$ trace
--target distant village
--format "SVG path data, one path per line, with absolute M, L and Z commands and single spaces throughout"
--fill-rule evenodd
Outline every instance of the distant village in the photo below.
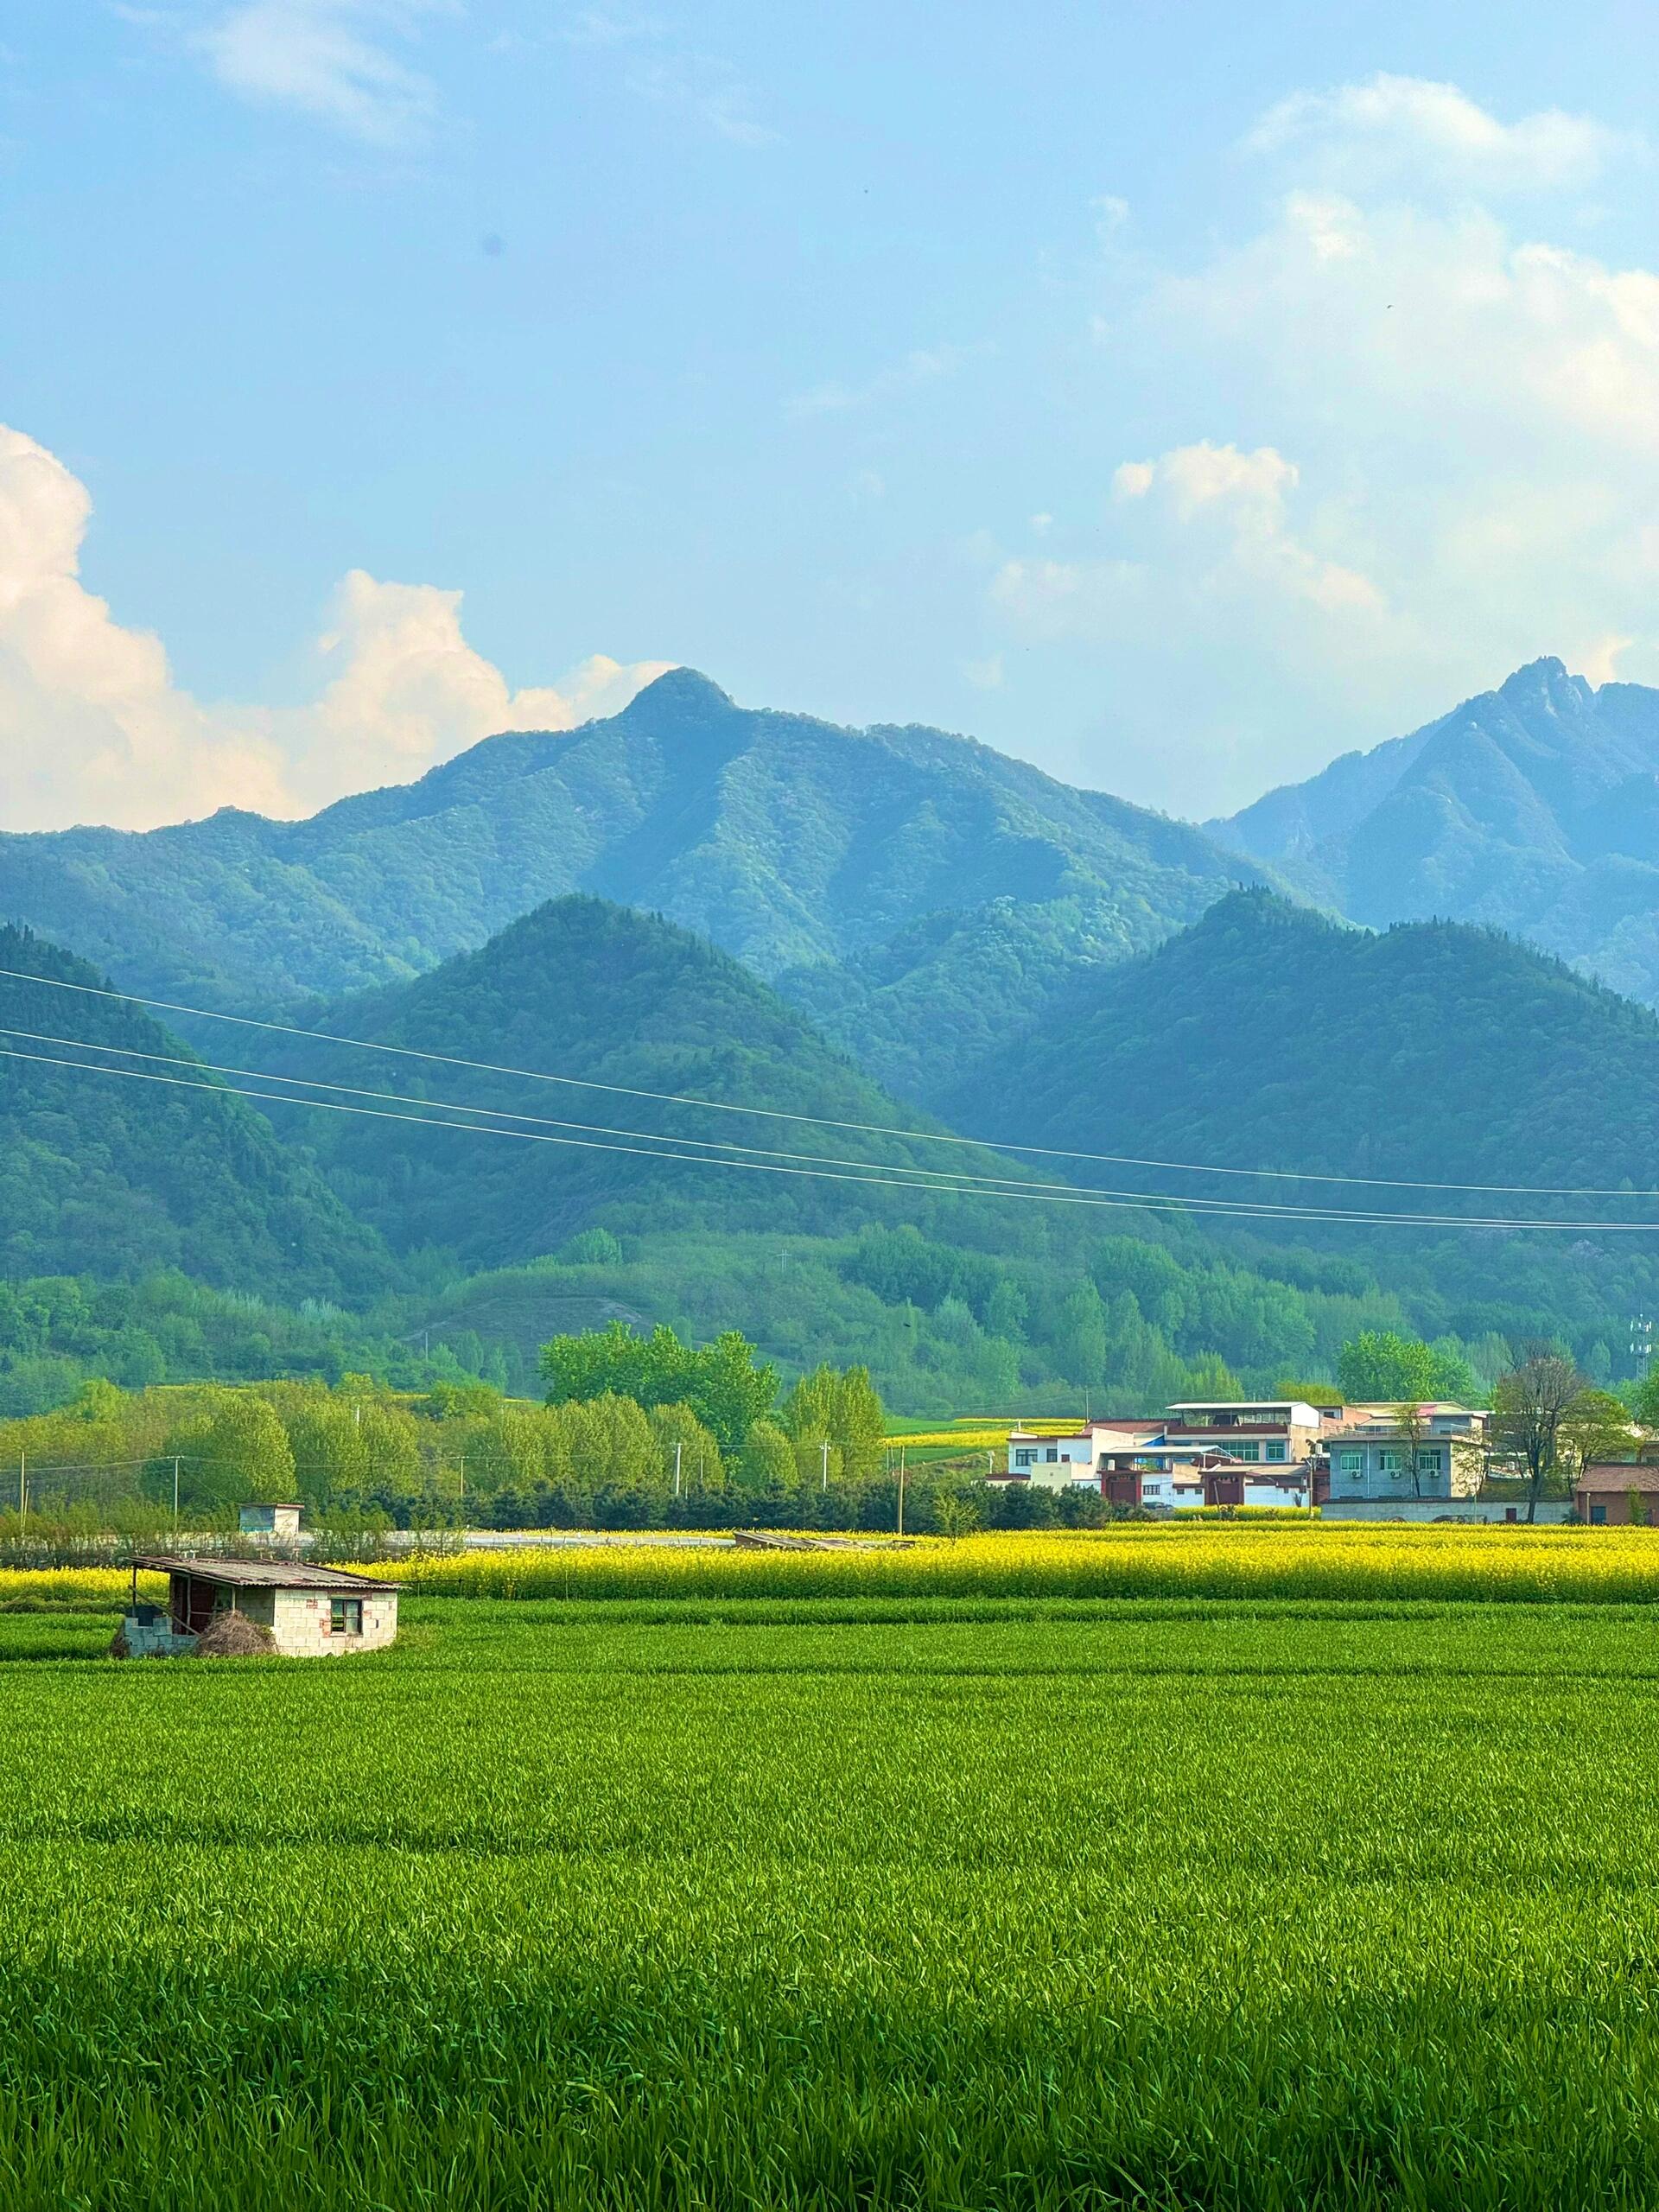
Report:
M 1158 1516 L 1219 1508 L 1318 1510 L 1327 1521 L 1521 1521 L 1529 1515 L 1512 1469 L 1495 1457 L 1489 1436 L 1490 1412 L 1447 1402 L 1346 1405 L 1280 1400 L 1175 1402 L 1157 1417 L 1103 1416 L 1065 1435 L 1011 1431 L 1005 1468 L 988 1478 L 994 1484 L 1096 1491 L 1113 1506 Z M 1538 1498 L 1531 1517 L 1540 1522 L 1578 1520 L 1591 1525 L 1621 1525 L 1659 1516 L 1659 1467 L 1610 1461 L 1582 1466 L 1570 1498 Z

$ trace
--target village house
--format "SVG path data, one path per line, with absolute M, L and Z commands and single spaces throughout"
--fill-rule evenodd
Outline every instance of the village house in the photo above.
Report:
M 1300 1402 L 1254 1402 L 1224 1405 L 1189 1403 L 1170 1408 L 1162 1420 L 1104 1419 L 1064 1437 L 1040 1437 L 1018 1428 L 1010 1433 L 1007 1471 L 997 1480 L 1053 1489 L 1087 1485 L 1119 1505 L 1157 1512 L 1186 1510 L 1207 1505 L 1306 1508 L 1313 1502 L 1313 1445 L 1320 1416 Z
M 238 1531 L 245 1535 L 266 1538 L 276 1542 L 296 1542 L 300 1538 L 302 1506 L 294 1503 L 249 1503 L 238 1508 Z
M 339 1656 L 389 1646 L 397 1636 L 398 1586 L 336 1569 L 289 1562 L 156 1555 L 134 1558 L 132 1599 L 121 1630 L 129 1656 L 177 1656 L 189 1654 L 219 1615 L 229 1612 L 269 1632 L 276 1654 L 290 1656 Z M 137 1578 L 141 1569 L 168 1576 L 168 1600 L 165 1608 L 138 1603 Z
M 1659 1466 L 1618 1463 L 1589 1463 L 1582 1468 L 1574 1492 L 1575 1516 L 1580 1521 L 1592 1526 L 1659 1525 Z
M 1382 1407 L 1350 1408 L 1326 1442 L 1330 1471 L 1326 1497 L 1330 1505 L 1414 1501 L 1445 1502 L 1478 1497 L 1484 1479 L 1485 1413 L 1443 1403 L 1426 1403 L 1418 1411 L 1421 1433 L 1414 1446 L 1402 1433 L 1398 1409 Z

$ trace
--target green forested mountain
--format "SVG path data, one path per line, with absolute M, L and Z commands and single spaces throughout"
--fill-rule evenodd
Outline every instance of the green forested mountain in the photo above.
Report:
M 1335 923 L 1258 892 L 1225 899 L 1201 923 L 1143 959 L 1101 972 L 961 1084 L 945 1105 L 967 1128 L 995 1139 L 1149 1160 L 1340 1176 L 1608 1191 L 1614 1196 L 1421 1190 L 1155 1171 L 1101 1160 L 1070 1164 L 1091 1183 L 1179 1191 L 1198 1199 L 1503 1223 L 1541 1218 L 1594 1226 L 1525 1233 L 1504 1227 L 1371 1226 L 1362 1218 L 1278 1224 L 1214 1220 L 1208 1234 L 1255 1266 L 1287 1242 L 1344 1255 L 1360 1277 L 1414 1303 L 1428 1333 L 1537 1335 L 1560 1329 L 1586 1357 L 1598 1344 L 1618 1363 L 1630 1316 L 1659 1296 L 1659 1233 L 1620 1227 L 1658 1218 L 1659 1158 L 1659 1018 L 1527 947 L 1461 924 L 1405 924 L 1378 935 Z
M 130 1002 L 55 989 L 40 976 L 97 987 L 105 981 L 94 969 L 23 930 L 0 928 L 0 1272 L 11 1275 L 93 1274 L 108 1280 L 174 1266 L 207 1283 L 357 1296 L 387 1285 L 391 1264 L 378 1236 L 354 1220 L 307 1161 L 280 1140 L 259 1114 L 198 1068 L 187 1047 Z
M 995 1057 L 1008 1037 L 1071 992 L 1092 968 L 1117 963 L 1128 952 L 1119 912 L 1110 899 L 1078 894 L 1028 905 L 1006 896 L 974 910 L 932 913 L 901 929 L 891 940 L 842 960 L 787 970 L 777 979 L 779 989 L 889 1090 L 925 1106 L 949 1095 L 967 1071 Z
M 1197 925 L 1143 959 L 1100 971 L 996 1057 L 1005 1081 L 977 1070 L 950 1100 L 961 1124 L 1002 1140 L 1351 1176 L 1653 1190 L 1659 1183 L 1659 1017 L 1527 947 L 1492 932 L 1450 923 L 1399 925 L 1379 935 L 1332 921 L 1260 891 L 1227 897 Z M 1363 1204 L 1442 1210 L 1449 1203 L 1376 1189 Z M 1523 1207 L 1506 1198 L 1470 1211 L 1513 1214 Z M 1593 1212 L 1589 1201 L 1561 1201 L 1558 1212 Z
M 547 903 L 487 943 L 415 981 L 356 996 L 329 1009 L 316 1026 L 342 1036 L 578 1078 L 570 1085 L 399 1058 L 397 1053 L 286 1039 L 268 1049 L 268 1065 L 282 1074 L 527 1116 L 510 1136 L 331 1114 L 279 1117 L 302 1129 L 345 1198 L 402 1249 L 436 1244 L 475 1266 L 544 1255 L 594 1222 L 625 1230 L 837 1233 L 861 1221 L 907 1217 L 991 1237 L 994 1203 L 889 1189 L 880 1179 L 906 1166 L 1007 1177 L 1022 1172 L 976 1147 L 940 1147 L 880 1133 L 914 1122 L 770 988 L 707 941 L 667 922 L 584 896 Z M 678 1094 L 793 1116 L 872 1125 L 863 1131 L 667 1104 L 626 1091 Z M 658 1156 L 667 1138 L 686 1141 L 738 1165 L 698 1165 Z
M 742 709 L 703 677 L 679 669 L 654 682 L 620 715 L 565 734 L 507 734 L 485 741 L 412 785 L 353 798 L 299 823 L 226 810 L 207 821 L 138 835 L 94 828 L 0 837 L 0 911 L 72 945 L 132 988 L 194 1002 L 254 1010 L 417 975 L 554 896 L 580 889 L 669 916 L 704 933 L 763 975 L 845 957 L 936 912 L 968 912 L 1003 898 L 1027 906 L 1077 900 L 1094 949 L 1135 951 L 1196 917 L 1229 883 L 1262 872 L 1195 830 L 1098 793 L 1078 791 L 968 740 L 917 727 L 849 730 L 801 715 Z
M 1230 820 L 1208 825 L 1216 836 L 1272 867 L 1315 899 L 1370 925 L 1437 916 L 1489 925 L 1522 937 L 1636 998 L 1659 1001 L 1659 690 L 1615 682 L 1594 688 L 1554 659 L 1540 660 L 1419 731 L 1362 754 L 1348 754 L 1306 783 L 1273 791 Z

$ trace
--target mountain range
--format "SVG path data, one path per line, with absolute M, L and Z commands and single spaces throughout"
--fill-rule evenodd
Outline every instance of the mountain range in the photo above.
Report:
M 132 988 L 192 1003 L 255 1011 L 415 976 L 551 898 L 578 890 L 664 915 L 703 933 L 765 977 L 855 955 L 936 912 L 966 912 L 1005 899 L 1026 907 L 1071 900 L 1087 912 L 1090 946 L 1122 954 L 1145 948 L 1196 916 L 1233 882 L 1262 880 L 1263 871 L 1193 829 L 1099 793 L 1077 791 L 971 741 L 918 727 L 846 730 L 806 716 L 741 709 L 705 677 L 677 668 L 644 689 L 623 713 L 569 733 L 511 733 L 486 740 L 413 784 L 355 796 L 298 823 L 226 810 L 204 821 L 137 834 L 96 828 L 0 836 L 0 912 L 69 945 Z
M 1274 791 L 1234 817 L 1206 824 L 1212 836 L 1266 865 L 1308 897 L 1366 925 L 1438 917 L 1490 925 L 1525 938 L 1632 996 L 1659 1002 L 1659 690 L 1612 682 L 1595 689 L 1554 658 L 1543 658 L 1414 734 L 1338 760 L 1311 780 Z
M 22 922 L 1 943 L 0 1261 L 10 1275 L 133 1281 L 163 1268 L 257 1300 L 343 1300 L 387 1342 L 457 1329 L 471 1364 L 508 1344 L 521 1382 L 551 1313 L 661 1318 L 697 1334 L 742 1325 L 785 1363 L 863 1358 L 918 1411 L 1067 1386 L 1169 1394 L 1309 1369 L 1360 1327 L 1407 1324 L 1503 1363 L 1502 1339 L 1559 1331 L 1601 1371 L 1659 1283 L 1641 1236 L 1513 1232 L 1511 1217 L 1644 1218 L 1614 1194 L 1652 1189 L 1659 1020 L 1590 975 L 1637 956 L 1659 911 L 1659 692 L 1584 682 L 1543 661 L 1431 726 L 1202 830 L 1069 787 L 958 737 L 750 711 L 684 669 L 652 683 L 624 714 L 570 733 L 493 737 L 415 785 L 361 796 L 300 823 L 237 814 L 139 835 L 90 830 L 0 839 L 0 906 Z M 1412 919 L 1462 907 L 1481 922 L 1560 942 L 1560 959 L 1467 921 Z M 972 1191 L 974 1175 L 1020 1185 L 1029 1201 Z M 172 1009 L 97 995 L 108 977 Z M 1484 1194 L 1395 1185 L 1552 1185 Z M 1147 1160 L 1251 1172 L 1185 1177 Z M 917 1171 L 944 1168 L 958 1187 L 918 1189 Z

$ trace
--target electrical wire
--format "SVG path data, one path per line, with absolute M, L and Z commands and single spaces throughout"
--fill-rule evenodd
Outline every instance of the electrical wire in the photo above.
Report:
M 284 1036 L 537 1082 L 556 1084 L 652 1102 L 923 1142 L 988 1148 L 987 1141 L 950 1132 L 909 1129 L 621 1085 L 546 1071 L 531 1070 L 306 1028 L 0 967 L 2 977 L 210 1020 L 224 1021 Z M 1265 1178 L 1360 1187 L 1464 1193 L 1473 1195 L 1631 1198 L 1659 1198 L 1659 1185 L 1630 1191 L 1605 1187 L 1516 1185 L 1361 1176 L 1338 1173 L 1191 1162 L 999 1141 L 992 1148 L 1011 1154 L 1149 1169 L 1156 1172 L 1235 1178 Z
M 1166 1211 L 1196 1217 L 1228 1217 L 1341 1224 L 1354 1226 L 1413 1226 L 1484 1231 L 1568 1230 L 1579 1233 L 1621 1234 L 1659 1230 L 1659 1221 L 1625 1223 L 1525 1217 L 1477 1217 L 1287 1206 L 1258 1202 L 1135 1193 L 1116 1195 L 1091 1190 L 998 1185 L 979 1189 L 962 1182 L 917 1181 L 915 1177 L 946 1173 L 920 1169 L 858 1173 L 763 1160 L 712 1158 L 689 1150 L 661 1150 L 661 1143 L 690 1146 L 702 1141 L 668 1137 L 646 1145 L 445 1120 L 425 1113 L 401 1113 L 326 1099 L 299 1099 L 217 1081 L 206 1082 L 0 1047 L 0 1058 L 200 1091 L 480 1135 L 747 1172 L 870 1185 L 963 1197 L 1000 1198 L 1038 1204 L 1090 1207 L 1121 1211 Z M 849 1168 L 876 1166 L 873 1163 L 849 1163 Z

